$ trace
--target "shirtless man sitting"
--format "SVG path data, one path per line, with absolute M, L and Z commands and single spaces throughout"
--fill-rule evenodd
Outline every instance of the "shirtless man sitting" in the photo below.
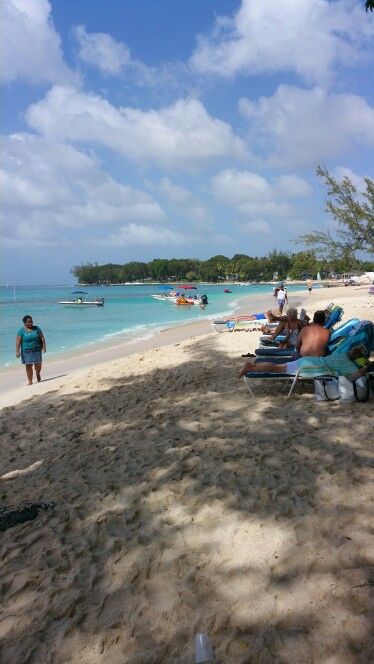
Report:
M 324 326 L 326 320 L 325 311 L 317 310 L 314 315 L 312 324 L 303 328 L 300 332 L 296 345 L 296 349 L 300 357 L 307 356 L 311 356 L 316 357 L 325 355 L 326 349 L 330 336 L 330 330 L 327 330 Z
M 316 311 L 314 315 L 312 324 L 302 328 L 297 340 L 296 349 L 300 357 L 320 357 L 325 355 L 326 347 L 328 343 L 330 335 L 330 331 L 323 327 L 325 320 L 325 315 L 324 311 Z M 241 370 L 239 376 L 240 377 L 249 371 L 273 371 L 278 372 L 284 370 L 285 365 L 277 365 L 272 363 L 266 362 L 255 363 L 247 361 Z

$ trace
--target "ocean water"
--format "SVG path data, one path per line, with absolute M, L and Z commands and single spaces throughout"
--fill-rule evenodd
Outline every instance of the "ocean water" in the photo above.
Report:
M 69 308 L 59 304 L 59 300 L 72 299 L 71 292 L 75 290 L 75 286 L 18 286 L 0 287 L 0 310 L 2 329 L 2 341 L 0 349 L 0 366 L 4 368 L 21 362 L 15 356 L 15 339 L 17 330 L 22 326 L 22 317 L 28 313 L 46 336 L 48 357 L 60 355 L 64 352 L 101 344 L 112 344 L 128 340 L 145 338 L 167 327 L 183 324 L 198 319 L 215 317 L 232 313 L 238 305 L 239 299 L 245 296 L 259 294 L 269 294 L 269 307 L 273 302 L 271 294 L 273 285 L 230 286 L 231 294 L 224 294 L 225 285 L 200 285 L 197 292 L 208 296 L 209 303 L 204 311 L 197 306 L 183 307 L 167 302 L 156 300 L 150 296 L 159 292 L 157 285 L 135 285 L 100 287 L 81 287 L 88 293 L 87 298 L 105 297 L 105 307 L 95 307 Z M 299 289 L 300 286 L 290 286 L 289 291 Z

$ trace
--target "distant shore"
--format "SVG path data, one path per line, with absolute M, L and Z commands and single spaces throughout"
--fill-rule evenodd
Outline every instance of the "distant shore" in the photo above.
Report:
M 254 282 L 250 281 L 233 281 L 211 282 L 203 281 L 195 282 L 191 282 L 199 285 L 218 286 L 236 286 L 249 285 L 253 286 L 268 285 L 276 285 L 282 283 L 287 287 L 287 285 L 298 285 L 306 287 L 306 280 L 272 280 L 270 281 L 258 281 Z M 147 285 L 151 286 L 168 285 L 175 287 L 180 286 L 180 282 L 172 281 L 163 282 L 157 281 L 146 281 L 142 282 L 123 282 L 106 284 L 98 283 L 81 283 L 74 285 L 77 287 L 94 287 L 134 286 L 138 285 L 143 286 Z M 317 282 L 316 280 L 311 280 L 315 284 L 320 284 L 327 285 L 330 287 L 335 287 L 346 286 L 343 282 L 335 282 L 330 279 L 322 279 Z

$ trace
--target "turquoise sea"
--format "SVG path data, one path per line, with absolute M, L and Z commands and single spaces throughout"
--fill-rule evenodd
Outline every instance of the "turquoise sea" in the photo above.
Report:
M 224 293 L 224 285 L 204 285 L 198 285 L 198 295 L 205 293 L 208 297 L 209 303 L 203 312 L 198 306 L 180 307 L 170 303 L 153 299 L 151 295 L 159 292 L 157 285 L 127 285 L 102 287 L 46 286 L 0 286 L 0 306 L 2 329 L 2 342 L 0 352 L 0 366 L 4 368 L 19 363 L 15 355 L 15 338 L 17 330 L 22 326 L 22 319 L 25 314 L 30 314 L 35 322 L 44 332 L 47 342 L 48 357 L 57 355 L 91 345 L 106 343 L 113 344 L 122 341 L 145 338 L 166 327 L 183 324 L 200 318 L 211 318 L 232 313 L 235 309 L 241 297 L 258 294 L 269 294 L 269 307 L 272 303 L 272 284 L 262 285 L 230 286 L 231 294 Z M 71 292 L 79 287 L 88 293 L 87 300 L 102 296 L 105 300 L 105 307 L 69 308 L 59 304 L 59 300 L 72 299 Z M 300 286 L 290 286 L 289 291 L 300 289 Z

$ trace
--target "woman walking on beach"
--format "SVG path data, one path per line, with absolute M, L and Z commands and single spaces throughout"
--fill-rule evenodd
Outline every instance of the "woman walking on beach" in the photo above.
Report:
M 37 381 L 41 382 L 42 352 L 46 353 L 46 345 L 45 338 L 40 328 L 34 325 L 32 317 L 26 314 L 23 318 L 24 326 L 18 330 L 16 340 L 16 357 L 21 357 L 22 362 L 26 368 L 26 373 L 28 381 L 28 385 L 32 385 L 33 381 L 33 365 L 34 365 Z
M 285 303 L 289 304 L 288 303 L 287 289 L 285 288 L 283 284 L 281 284 L 278 289 L 276 296 L 278 307 L 281 314 L 282 314 Z

